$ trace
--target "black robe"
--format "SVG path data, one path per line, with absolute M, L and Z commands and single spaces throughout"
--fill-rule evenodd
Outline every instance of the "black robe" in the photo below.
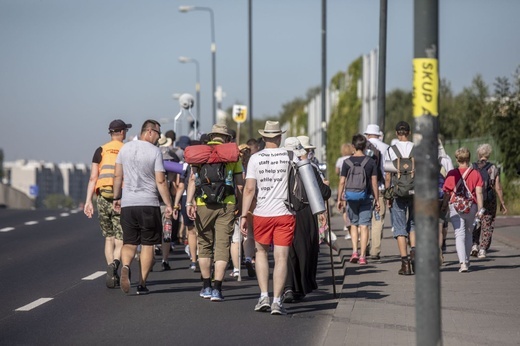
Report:
M 317 216 L 314 216 L 309 205 L 308 205 L 296 213 L 296 221 L 294 237 L 289 253 L 287 273 L 285 285 L 285 290 L 291 290 L 296 294 L 302 297 L 318 288 L 316 280 L 319 249 L 319 230 Z M 324 184 L 316 166 L 312 165 L 313 170 L 317 179 L 321 194 L 324 200 L 330 199 L 331 191 L 330 187 Z

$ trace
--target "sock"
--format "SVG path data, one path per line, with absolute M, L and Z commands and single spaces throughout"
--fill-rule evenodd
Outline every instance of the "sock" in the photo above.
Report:
M 117 270 L 119 268 L 120 264 L 121 263 L 119 259 L 114 259 L 113 263 L 115 264 L 115 269 Z
M 261 298 L 265 297 L 269 297 L 268 292 L 261 292 Z
M 281 301 L 280 297 L 273 297 L 273 303 L 280 303 L 280 299 Z
M 211 279 L 209 278 L 204 278 L 202 279 L 203 283 L 203 288 L 205 288 L 210 287 L 211 289 Z
M 218 280 L 215 280 L 214 283 L 214 289 L 216 289 L 220 291 L 221 291 L 222 287 L 222 281 Z
M 241 270 L 238 268 L 234 267 L 234 272 L 238 272 Z
M 407 261 L 408 260 L 408 256 L 402 256 L 401 259 L 403 261 Z

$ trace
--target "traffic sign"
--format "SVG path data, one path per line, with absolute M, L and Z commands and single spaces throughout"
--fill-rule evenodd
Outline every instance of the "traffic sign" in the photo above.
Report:
M 233 120 L 237 123 L 244 123 L 247 119 L 247 106 L 243 105 L 234 105 L 233 107 L 233 111 L 232 116 L 233 114 Z
M 30 185 L 29 190 L 29 192 L 30 196 L 35 197 L 37 197 L 39 192 L 39 188 L 38 185 Z

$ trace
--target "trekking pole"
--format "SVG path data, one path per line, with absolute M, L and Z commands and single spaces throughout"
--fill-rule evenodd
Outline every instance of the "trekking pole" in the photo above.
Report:
M 332 274 L 333 298 L 334 296 L 335 300 L 337 298 L 336 287 L 335 278 L 334 267 L 332 243 L 332 239 L 331 232 L 332 232 L 330 219 L 330 209 L 329 202 L 327 199 L 326 204 L 327 214 L 328 234 L 328 238 L 330 253 L 331 270 Z
M 241 268 L 242 250 L 242 239 L 243 237 L 241 233 L 240 226 L 240 218 L 237 219 L 239 220 L 235 225 L 235 227 L 237 227 L 239 233 L 238 246 L 238 263 L 239 273 L 237 281 L 242 281 L 241 278 Z

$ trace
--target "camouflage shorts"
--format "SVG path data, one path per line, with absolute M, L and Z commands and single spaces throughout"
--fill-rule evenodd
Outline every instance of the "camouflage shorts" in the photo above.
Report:
M 103 236 L 106 237 L 114 237 L 119 240 L 122 240 L 122 228 L 120 222 L 120 214 L 116 213 L 113 209 L 112 204 L 112 200 L 106 199 L 102 196 L 98 196 L 97 201 L 98 215 Z

